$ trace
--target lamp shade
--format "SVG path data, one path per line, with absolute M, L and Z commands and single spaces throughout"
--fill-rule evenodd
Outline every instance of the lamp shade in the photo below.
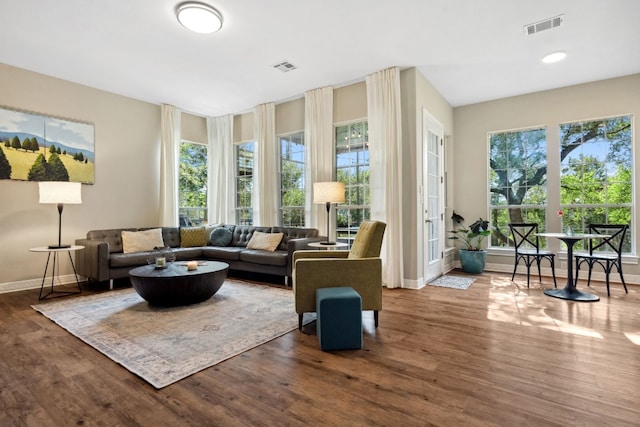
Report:
M 323 203 L 345 203 L 345 184 L 341 182 L 317 182 L 313 184 L 313 202 L 318 204 Z
M 39 203 L 44 204 L 81 204 L 81 182 L 75 182 L 45 181 L 43 182 L 39 182 Z

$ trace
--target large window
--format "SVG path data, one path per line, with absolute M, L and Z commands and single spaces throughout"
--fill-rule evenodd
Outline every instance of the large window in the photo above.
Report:
M 561 208 L 563 212 L 562 220 L 564 229 L 570 226 L 572 230 L 580 232 L 587 231 L 587 227 L 590 223 L 611 224 L 628 224 L 631 228 L 632 197 L 633 189 L 632 144 L 631 116 L 626 116 L 579 122 L 560 124 L 560 158 L 561 162 L 560 185 Z M 632 252 L 631 239 L 633 231 L 629 229 L 623 252 Z
M 547 159 L 546 155 L 547 147 L 545 128 L 529 129 L 489 133 L 490 167 L 489 181 L 490 193 L 490 221 L 493 230 L 490 245 L 496 247 L 504 247 L 509 246 L 509 234 L 508 223 L 537 222 L 540 226 L 540 231 L 545 231 L 546 217 L 547 193 L 546 189 Z
M 180 225 L 185 226 L 202 224 L 207 221 L 207 146 L 203 144 L 185 141 L 181 141 L 180 145 L 179 166 L 179 176 L 178 201 Z
M 287 227 L 304 227 L 305 223 L 305 178 L 304 173 L 305 157 L 304 136 L 303 131 L 292 135 L 279 137 L 280 149 L 280 225 Z
M 370 180 L 368 133 L 368 123 L 364 121 L 335 127 L 336 141 L 336 166 L 337 180 L 345 183 L 345 204 L 337 206 L 337 240 L 345 242 L 351 242 L 362 222 L 370 219 Z
M 236 168 L 236 222 L 240 225 L 252 225 L 253 221 L 252 196 L 253 184 L 254 162 L 254 142 L 246 142 L 248 143 L 239 144 L 235 146 Z

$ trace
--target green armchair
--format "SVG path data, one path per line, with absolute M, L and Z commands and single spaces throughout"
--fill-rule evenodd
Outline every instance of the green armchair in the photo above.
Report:
M 322 288 L 347 286 L 351 287 L 359 293 L 362 299 L 362 310 L 374 310 L 374 317 L 375 327 L 378 327 L 378 313 L 382 308 L 382 267 L 380 255 L 381 247 L 386 224 L 379 221 L 365 221 L 360 226 L 350 251 L 326 251 L 322 250 L 304 251 L 296 251 L 293 255 L 293 288 L 295 296 L 295 309 L 299 316 L 299 329 L 302 329 L 303 316 L 305 312 L 316 312 L 316 290 Z

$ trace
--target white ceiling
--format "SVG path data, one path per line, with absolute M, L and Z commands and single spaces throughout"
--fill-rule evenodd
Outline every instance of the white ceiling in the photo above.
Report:
M 319 87 L 354 82 L 371 73 L 392 66 L 417 67 L 453 107 L 640 72 L 640 0 L 315 0 L 204 0 L 222 12 L 225 21 L 221 32 L 209 35 L 193 34 L 178 23 L 173 12 L 179 0 L 0 0 L 0 62 L 156 104 L 167 103 L 196 114 L 214 116 L 244 112 L 264 102 L 276 102 L 301 96 L 305 91 Z M 525 37 L 523 25 L 564 14 L 563 27 Z M 539 61 L 544 54 L 564 49 L 569 57 L 561 63 L 545 65 Z M 272 66 L 286 59 L 300 68 L 285 74 Z

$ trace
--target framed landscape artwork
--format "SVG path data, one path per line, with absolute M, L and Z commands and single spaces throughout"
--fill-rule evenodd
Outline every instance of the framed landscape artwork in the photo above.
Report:
M 39 181 L 66 181 L 93 184 L 95 177 L 95 158 L 94 125 L 89 123 L 53 117 L 0 106 L 0 179 Z

